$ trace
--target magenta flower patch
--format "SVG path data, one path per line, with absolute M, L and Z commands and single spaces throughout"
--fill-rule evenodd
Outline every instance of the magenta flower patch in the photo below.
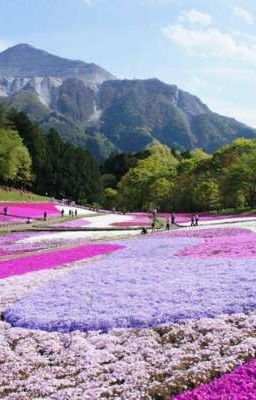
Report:
M 237 368 L 233 372 L 223 375 L 220 379 L 215 379 L 212 383 L 200 386 L 194 390 L 174 397 L 173 400 L 243 400 L 252 400 L 256 399 L 256 359 Z
M 62 265 L 104 254 L 123 248 L 123 246 L 116 245 L 110 244 L 102 244 L 90 245 L 82 245 L 78 247 L 60 250 L 48 253 L 44 253 L 33 255 L 23 257 L 4 261 L 0 261 L 0 279 L 6 278 L 15 275 L 21 275 L 26 273 L 31 272 L 37 271 L 45 269 L 55 268 Z
M 43 218 L 44 211 L 45 212 L 46 212 L 48 217 L 49 216 L 57 216 L 61 215 L 55 204 L 51 203 L 15 203 L 8 202 L 4 203 L 1 203 L 0 212 L 4 214 L 4 208 L 7 208 L 8 215 L 21 217 L 26 218 L 28 217 L 33 218 Z M 1 220 L 6 220 L 7 218 L 11 218 L 13 217 L 1 215 Z

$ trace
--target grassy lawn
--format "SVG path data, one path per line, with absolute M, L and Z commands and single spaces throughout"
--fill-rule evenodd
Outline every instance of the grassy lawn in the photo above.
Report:
M 49 201 L 49 197 L 37 195 L 29 192 L 24 193 L 17 190 L 13 190 L 7 191 L 1 188 L 0 189 L 0 202 L 24 202 L 28 201 L 37 202 L 45 202 Z

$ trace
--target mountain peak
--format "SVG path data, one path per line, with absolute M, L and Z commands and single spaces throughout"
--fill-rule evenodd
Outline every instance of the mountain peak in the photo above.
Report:
M 7 49 L 0 54 L 0 76 L 16 78 L 27 78 L 44 77 L 46 76 L 65 79 L 70 78 L 76 78 L 82 80 L 87 86 L 96 86 L 107 80 L 115 79 L 115 77 L 107 71 L 95 64 L 91 64 L 77 60 L 72 60 L 57 56 L 43 50 L 35 48 L 29 44 L 21 43 Z
M 5 55 L 5 57 L 9 56 L 12 54 L 18 54 L 30 52 L 31 53 L 41 53 L 50 54 L 46 52 L 46 51 L 38 49 L 31 45 L 26 43 L 20 43 L 8 48 L 1 53 L 0 54 L 1 55 Z
M 27 43 L 21 43 L 17 44 L 7 49 L 7 50 L 20 49 L 36 49 L 35 47 Z

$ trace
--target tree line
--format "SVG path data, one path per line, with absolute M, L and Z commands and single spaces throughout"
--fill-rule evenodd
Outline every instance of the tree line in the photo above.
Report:
M 36 193 L 57 198 L 67 198 L 83 204 L 97 204 L 109 209 L 114 208 L 122 210 L 151 210 L 155 208 L 164 211 L 174 210 L 188 212 L 212 211 L 231 208 L 238 209 L 256 207 L 256 140 L 238 139 L 229 145 L 222 147 L 213 154 L 208 154 L 201 149 L 182 152 L 156 142 L 141 153 L 114 154 L 99 165 L 90 152 L 63 141 L 56 130 L 52 129 L 46 134 L 42 132 L 41 128 L 24 113 L 13 110 L 7 112 L 0 108 L 0 184 L 29 189 Z
M 128 210 L 148 210 L 156 208 L 163 211 L 173 210 L 187 212 L 212 211 L 219 211 L 223 209 L 239 209 L 256 207 L 256 140 L 245 139 L 241 138 L 228 145 L 223 146 L 213 154 L 208 154 L 201 149 L 183 152 L 158 144 L 154 144 L 145 152 L 139 154 L 125 155 L 114 155 L 102 165 L 102 182 L 104 186 L 104 199 L 106 207 L 117 207 Z

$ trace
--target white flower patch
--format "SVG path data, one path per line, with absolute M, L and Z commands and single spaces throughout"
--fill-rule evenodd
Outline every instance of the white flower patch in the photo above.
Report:
M 56 204 L 55 206 L 61 213 L 61 210 L 64 210 L 64 214 L 66 217 L 69 213 L 69 211 L 73 212 L 77 211 L 77 215 L 79 216 L 88 215 L 93 215 L 97 214 L 96 212 L 88 209 L 76 207 L 74 206 L 70 206 L 58 204 Z
M 106 214 L 104 215 L 96 216 L 92 218 L 87 218 L 87 219 L 90 223 L 90 227 L 96 227 L 100 228 L 105 227 L 111 227 L 112 225 L 113 224 L 123 222 L 132 221 L 134 217 L 129 215 L 115 214 Z
M 82 241 L 101 240 L 109 240 L 122 238 L 126 238 L 129 236 L 135 236 L 139 234 L 139 230 L 132 230 L 128 231 L 88 231 L 52 232 L 40 235 L 40 234 L 36 235 L 36 236 L 19 240 L 17 243 L 39 243 L 37 242 L 43 243 L 47 242 L 52 243 L 56 241 L 60 244 L 63 242 L 63 244 L 70 242 Z

